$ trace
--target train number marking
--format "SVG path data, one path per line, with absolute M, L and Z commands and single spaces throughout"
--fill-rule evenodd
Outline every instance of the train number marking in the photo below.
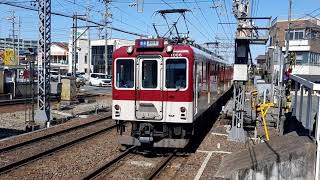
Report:
M 180 53 L 173 53 L 172 52 L 171 57 L 182 57 L 182 54 Z

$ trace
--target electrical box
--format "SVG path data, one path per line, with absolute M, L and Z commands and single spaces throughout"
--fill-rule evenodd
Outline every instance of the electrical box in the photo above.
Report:
M 62 80 L 62 85 L 61 100 L 70 101 L 75 100 L 76 96 L 76 90 L 77 90 L 76 86 L 76 82 L 75 78 L 72 78 L 68 79 L 62 79 L 61 82 Z
M 235 81 L 248 81 L 248 65 L 246 64 L 234 64 L 234 68 L 233 79 Z

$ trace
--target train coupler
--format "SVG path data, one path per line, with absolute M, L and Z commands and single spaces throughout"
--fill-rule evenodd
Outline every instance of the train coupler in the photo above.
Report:
M 124 121 L 117 120 L 116 123 L 117 127 L 117 131 L 121 136 L 124 131 L 125 133 L 125 128 Z

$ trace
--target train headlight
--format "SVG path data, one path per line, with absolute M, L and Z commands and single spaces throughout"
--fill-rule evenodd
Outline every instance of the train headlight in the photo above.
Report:
M 186 108 L 184 107 L 180 107 L 180 111 L 183 113 L 186 112 Z
M 134 47 L 132 46 L 128 46 L 127 48 L 127 52 L 128 54 L 132 54 L 134 49 Z
M 114 106 L 115 110 L 119 110 L 120 108 L 120 106 L 118 105 L 116 105 Z
M 172 45 L 168 45 L 166 48 L 166 52 L 168 53 L 172 53 L 173 51 L 173 46 Z

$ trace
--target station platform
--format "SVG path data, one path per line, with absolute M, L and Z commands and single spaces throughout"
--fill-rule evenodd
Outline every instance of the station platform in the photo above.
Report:
M 317 107 L 315 98 L 310 98 L 310 102 L 305 99 L 300 106 L 296 105 L 297 109 L 294 115 L 293 112 L 285 113 L 277 128 L 277 106 L 270 109 L 266 117 L 267 126 L 270 140 L 267 142 L 265 131 L 261 120 L 261 116 L 256 114 L 255 110 L 252 110 L 250 103 L 246 103 L 244 128 L 248 139 L 244 143 L 229 140 L 230 126 L 232 118 L 232 99 L 227 102 L 219 116 L 215 119 L 212 127 L 194 152 L 189 156 L 185 162 L 188 165 L 177 164 L 169 166 L 175 170 L 176 177 L 188 179 L 193 176 L 196 179 L 260 179 L 317 179 L 316 169 L 317 149 L 315 134 L 310 122 L 308 123 L 306 118 L 311 119 L 311 116 L 307 116 L 308 112 L 312 114 L 313 124 Z M 299 121 L 299 109 L 306 109 L 308 105 L 311 112 L 303 110 L 301 114 L 302 119 Z M 300 97 L 293 96 L 293 101 L 299 104 Z M 249 122 L 257 120 L 255 119 L 259 119 L 257 126 Z M 249 102 L 250 94 L 246 98 L 246 102 Z M 309 124 L 309 128 L 305 127 Z M 189 174 L 183 172 L 188 171 Z

